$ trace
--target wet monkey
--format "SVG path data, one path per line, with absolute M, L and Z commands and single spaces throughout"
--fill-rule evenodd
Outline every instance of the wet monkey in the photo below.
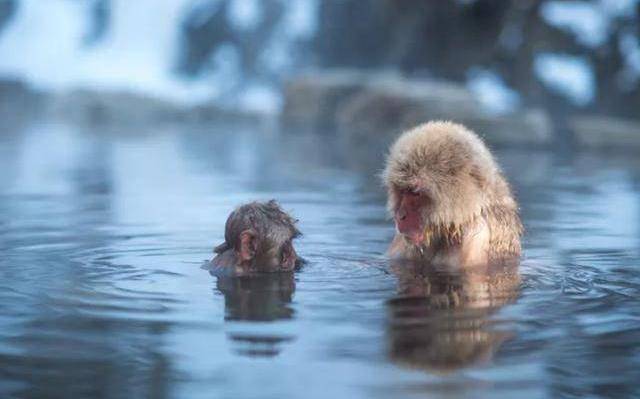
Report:
M 387 190 L 387 207 L 396 224 L 396 234 L 388 252 L 394 258 L 423 259 L 432 263 L 465 266 L 511 260 L 517 261 L 521 252 L 520 239 L 523 230 L 518 213 L 518 207 L 507 182 L 491 154 L 481 139 L 474 133 L 462 125 L 449 122 L 433 121 L 416 127 L 400 135 L 390 149 L 383 174 L 383 181 Z
M 225 224 L 225 242 L 213 249 L 217 256 L 210 262 L 214 271 L 228 275 L 239 275 L 254 272 L 268 272 L 291 271 L 302 264 L 302 259 L 298 257 L 293 245 L 293 240 L 302 235 L 295 225 L 297 221 L 284 211 L 280 207 L 276 201 L 272 200 L 265 203 L 253 202 L 240 206 L 231 213 Z

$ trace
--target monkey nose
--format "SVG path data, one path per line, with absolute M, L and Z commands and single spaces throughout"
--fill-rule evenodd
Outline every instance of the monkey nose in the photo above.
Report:
M 407 217 L 407 212 L 403 209 L 399 209 L 396 213 L 396 219 L 402 221 L 406 219 Z

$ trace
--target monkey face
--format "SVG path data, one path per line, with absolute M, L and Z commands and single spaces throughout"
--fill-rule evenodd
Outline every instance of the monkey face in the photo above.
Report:
M 293 237 L 289 236 L 279 242 L 271 240 L 262 243 L 263 248 L 256 253 L 253 262 L 256 270 L 263 271 L 292 271 L 301 264 L 301 260 L 298 256 L 293 245 Z
M 424 221 L 422 215 L 424 211 L 423 209 L 426 205 L 429 199 L 424 194 L 414 190 L 405 190 L 396 190 L 397 202 L 396 200 L 397 207 L 394 212 L 394 218 L 397 231 L 416 245 L 420 244 L 424 239 Z
M 491 184 L 497 180 L 499 173 L 489 152 L 477 136 L 462 126 L 447 122 L 433 122 L 417 127 L 402 134 L 391 147 L 382 177 L 388 192 L 388 208 L 395 220 L 399 232 L 414 242 L 421 234 L 429 235 L 423 228 L 443 230 L 468 223 L 478 216 L 487 204 L 491 193 Z

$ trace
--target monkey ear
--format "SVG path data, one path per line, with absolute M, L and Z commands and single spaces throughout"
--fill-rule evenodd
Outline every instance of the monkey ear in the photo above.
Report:
M 255 257 L 257 246 L 256 234 L 254 230 L 249 229 L 244 231 L 240 233 L 239 240 L 239 256 L 242 261 L 250 261 Z

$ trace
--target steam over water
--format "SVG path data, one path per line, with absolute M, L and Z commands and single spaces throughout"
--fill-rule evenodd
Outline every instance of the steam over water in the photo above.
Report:
M 375 175 L 382 165 L 348 157 L 332 138 L 257 131 L 254 126 L 230 125 L 197 129 L 169 127 L 152 131 L 99 130 L 44 124 L 6 133 L 0 139 L 0 397 L 265 397 L 482 397 L 637 396 L 640 365 L 640 276 L 638 269 L 640 234 L 640 165 L 635 157 L 604 157 L 587 153 L 568 158 L 557 152 L 502 150 L 496 152 L 520 200 L 526 232 L 523 263 L 518 270 L 478 270 L 470 274 L 388 262 L 383 255 L 394 229 L 385 216 L 384 194 Z M 224 222 L 231 209 L 246 200 L 276 198 L 299 219 L 304 236 L 296 248 L 309 262 L 300 272 L 249 279 L 217 279 L 201 266 L 222 239 Z

